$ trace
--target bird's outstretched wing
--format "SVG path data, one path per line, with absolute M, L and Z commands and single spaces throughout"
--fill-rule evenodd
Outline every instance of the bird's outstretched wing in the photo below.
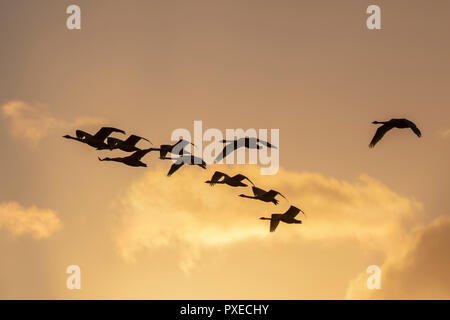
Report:
M 95 139 L 102 140 L 102 141 L 108 137 L 111 133 L 116 132 L 122 133 L 125 134 L 125 130 L 124 132 L 123 130 L 111 127 L 102 127 L 94 136 Z
M 274 232 L 279 224 L 280 221 L 279 218 L 282 215 L 278 214 L 272 214 L 271 217 L 270 228 L 270 232 Z
M 272 189 L 270 190 L 265 194 L 269 197 L 273 197 L 274 198 L 278 195 L 279 195 L 286 199 L 287 201 L 287 198 L 279 192 Z
M 218 162 L 222 160 L 228 156 L 229 154 L 235 150 L 234 142 L 232 142 L 225 145 L 225 146 L 220 154 L 216 157 L 215 162 Z
M 257 139 L 258 143 L 260 143 L 265 146 L 269 148 L 272 148 L 277 149 L 277 147 L 266 141 L 259 139 Z
M 409 120 L 405 120 L 413 132 L 419 137 L 421 137 L 421 132 L 418 128 L 413 122 Z
M 246 179 L 247 180 L 254 186 L 254 183 L 247 177 L 241 174 L 239 174 L 233 177 L 234 178 L 238 179 L 238 181 L 241 181 Z
M 387 132 L 393 128 L 393 126 L 388 124 L 384 124 L 378 128 L 375 134 L 370 143 L 369 147 L 372 148 L 375 146 L 378 141 L 380 141 L 385 134 Z
M 174 173 L 180 168 L 183 166 L 184 162 L 182 161 L 178 161 L 174 163 L 173 163 L 167 175 L 167 176 L 171 176 Z
M 213 175 L 211 179 L 211 180 L 210 184 L 213 185 L 218 182 L 219 182 L 222 177 L 226 177 L 226 174 L 222 173 L 223 172 L 216 171 Z
M 150 142 L 148 143 L 152 143 L 147 139 L 136 135 L 131 135 L 126 139 L 124 143 L 127 145 L 131 146 L 135 146 L 141 139 Z
M 301 210 L 300 209 L 296 207 L 291 205 L 289 209 L 284 213 L 285 216 L 291 218 L 295 218 Z
M 180 139 L 179 141 L 172 146 L 171 151 L 172 154 L 182 155 L 183 154 L 188 154 L 188 152 L 186 152 L 185 153 L 184 148 L 190 144 L 191 145 L 195 147 L 196 147 L 195 144 L 183 139 Z
M 145 149 L 136 151 L 131 155 L 129 157 L 130 159 L 135 160 L 139 160 L 143 157 L 148 153 L 154 150 L 151 148 L 147 149 Z
M 257 197 L 262 195 L 266 193 L 266 191 L 257 187 L 253 186 L 252 189 L 253 192 L 256 197 L 257 195 Z

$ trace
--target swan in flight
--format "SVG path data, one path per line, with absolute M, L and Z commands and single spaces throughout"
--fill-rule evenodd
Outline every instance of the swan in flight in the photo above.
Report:
M 117 139 L 119 138 L 109 137 L 107 139 L 107 143 L 111 150 L 115 149 L 119 149 L 126 152 L 133 152 L 141 150 L 140 148 L 136 147 L 136 145 L 140 140 L 144 140 L 150 142 L 148 143 L 153 144 L 148 139 L 135 135 L 131 135 L 125 140 Z
M 419 137 L 421 137 L 421 132 L 413 122 L 406 119 L 390 119 L 392 120 L 382 122 L 378 121 L 374 121 L 371 123 L 376 124 L 384 124 L 378 128 L 371 142 L 370 143 L 369 147 L 372 148 L 376 145 L 377 142 L 381 140 L 385 133 L 394 128 L 409 128 Z
M 97 150 L 111 149 L 104 141 L 111 133 L 116 132 L 120 133 L 125 134 L 125 131 L 116 128 L 108 127 L 103 127 L 94 135 L 90 134 L 81 130 L 76 130 L 76 138 L 69 135 L 62 136 L 67 139 L 72 139 L 80 142 L 85 143 L 92 147 L 97 148 Z
M 213 174 L 211 180 L 205 181 L 205 183 L 209 183 L 212 187 L 216 184 L 226 184 L 233 187 L 245 187 L 248 185 L 246 184 L 241 181 L 246 180 L 248 180 L 254 187 L 254 184 L 250 179 L 245 176 L 241 174 L 238 174 L 232 177 L 224 173 L 217 171 Z M 219 179 L 224 178 L 221 180 Z
M 152 148 L 148 148 L 150 149 L 139 150 L 135 152 L 129 156 L 125 157 L 121 157 L 111 158 L 107 157 L 102 159 L 99 157 L 98 159 L 101 161 L 111 161 L 120 162 L 129 166 L 138 167 L 147 167 L 147 164 L 146 164 L 141 161 L 142 157 L 143 157 L 152 150 Z
M 197 165 L 202 168 L 206 170 L 206 164 L 203 160 L 203 159 L 190 155 L 184 155 L 177 158 L 164 157 L 160 159 L 166 160 L 170 160 L 174 161 L 167 175 L 167 176 L 171 176 L 174 173 L 185 164 L 190 165 Z
M 244 147 L 248 149 L 262 149 L 264 145 L 265 147 L 277 149 L 277 147 L 273 145 L 266 141 L 262 140 L 258 138 L 250 137 L 246 137 L 233 140 L 222 140 L 222 143 L 227 143 L 220 154 L 216 157 L 215 162 L 218 162 L 227 157 L 230 153 L 239 148 Z
M 160 151 L 160 159 L 167 159 L 166 156 L 169 153 L 176 155 L 182 156 L 185 155 L 189 155 L 190 153 L 183 149 L 190 144 L 195 147 L 196 146 L 192 143 L 186 140 L 182 139 L 181 138 L 178 142 L 172 145 L 160 145 L 160 149 L 153 149 L 159 151 Z
M 276 205 L 280 202 L 275 198 L 278 194 L 287 200 L 284 195 L 277 191 L 273 190 L 266 191 L 257 187 L 253 186 L 252 189 L 254 196 L 250 196 L 242 194 L 238 196 L 251 199 L 260 200 L 266 202 L 272 202 Z
M 300 209 L 296 207 L 291 205 L 290 207 L 285 213 L 281 214 L 273 214 L 272 213 L 271 218 L 263 217 L 259 218 L 262 220 L 270 220 L 270 232 L 274 232 L 276 229 L 280 221 L 281 221 L 288 224 L 300 224 L 303 222 L 300 220 L 295 219 L 299 212 L 305 213 Z

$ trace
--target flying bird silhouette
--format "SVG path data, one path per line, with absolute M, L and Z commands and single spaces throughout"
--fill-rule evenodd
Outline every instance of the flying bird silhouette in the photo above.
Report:
M 143 157 L 152 150 L 152 148 L 148 148 L 150 149 L 139 150 L 135 152 L 129 156 L 125 157 L 119 157 L 111 158 L 107 157 L 102 159 L 99 157 L 98 159 L 101 161 L 109 161 L 120 162 L 129 166 L 136 167 L 147 167 L 147 164 L 146 164 L 141 161 L 142 157 Z
M 384 124 L 378 128 L 373 138 L 370 143 L 369 147 L 372 148 L 376 145 L 378 141 L 380 141 L 385 134 L 390 130 L 394 128 L 409 128 L 419 137 L 421 137 L 421 132 L 413 122 L 406 119 L 390 119 L 392 120 L 382 122 L 378 121 L 374 121 L 371 123 L 376 124 Z
M 183 149 L 190 144 L 195 147 L 196 146 L 192 143 L 186 140 L 182 139 L 181 138 L 178 142 L 172 145 L 160 145 L 160 149 L 153 149 L 160 151 L 160 159 L 166 159 L 166 155 L 169 153 L 176 155 L 182 156 L 185 155 L 189 155 L 190 153 Z
M 278 194 L 287 200 L 284 195 L 277 191 L 273 190 L 266 191 L 257 187 L 253 186 L 252 189 L 254 196 L 250 196 L 242 194 L 238 195 L 241 197 L 252 199 L 259 200 L 266 202 L 271 202 L 276 205 L 280 202 L 275 198 Z
M 272 213 L 271 218 L 263 217 L 259 218 L 262 220 L 270 220 L 270 232 L 274 232 L 276 229 L 280 221 L 281 221 L 288 224 L 300 224 L 303 222 L 300 220 L 295 219 L 299 212 L 303 212 L 302 210 L 296 207 L 291 205 L 290 207 L 285 213 L 281 214 L 273 214 Z
M 87 144 L 92 147 L 97 148 L 97 150 L 111 149 L 104 141 L 111 133 L 116 132 L 125 134 L 125 131 L 116 128 L 108 127 L 102 127 L 94 136 L 84 131 L 80 130 L 76 130 L 76 138 L 69 135 L 62 136 L 67 139 L 71 139 Z
M 185 164 L 190 165 L 196 165 L 204 169 L 206 169 L 206 164 L 203 160 L 203 159 L 190 155 L 185 155 L 180 157 L 176 158 L 165 157 L 160 159 L 167 160 L 173 160 L 174 162 L 171 167 L 167 175 L 167 176 L 171 176 L 174 173 Z
M 273 145 L 266 141 L 262 140 L 258 138 L 250 137 L 246 137 L 233 140 L 222 140 L 222 143 L 227 143 L 220 154 L 216 157 L 215 162 L 218 162 L 227 157 L 230 153 L 239 148 L 244 147 L 248 149 L 260 149 L 264 146 L 271 148 L 277 149 L 277 147 Z
M 252 181 L 248 178 L 242 174 L 238 174 L 232 177 L 224 173 L 217 171 L 213 174 L 211 180 L 205 181 L 205 183 L 209 183 L 212 187 L 216 184 L 226 184 L 233 187 L 245 187 L 248 185 L 246 184 L 241 181 L 246 180 L 247 180 L 253 185 L 254 185 Z
M 109 137 L 107 139 L 107 143 L 111 150 L 115 149 L 119 149 L 126 152 L 133 152 L 141 150 L 140 148 L 136 147 L 136 145 L 140 140 L 144 140 L 150 142 L 148 143 L 153 144 L 148 139 L 135 135 L 131 135 L 125 140 L 117 139 L 119 138 Z M 152 150 L 156 150 L 158 149 L 154 149 Z

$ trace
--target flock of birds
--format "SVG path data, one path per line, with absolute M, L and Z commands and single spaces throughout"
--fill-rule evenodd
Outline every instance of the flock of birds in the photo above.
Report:
M 125 134 L 123 130 L 111 127 L 102 127 L 97 133 L 93 135 L 81 130 L 76 130 L 76 136 L 65 135 L 64 138 L 71 139 L 84 143 L 98 150 L 120 150 L 133 153 L 129 156 L 112 158 L 108 157 L 102 158 L 97 158 L 101 161 L 110 161 L 119 162 L 129 166 L 138 167 L 147 167 L 147 164 L 140 160 L 147 154 L 152 151 L 159 151 L 161 160 L 170 160 L 174 161 L 167 174 L 169 177 L 185 164 L 192 165 L 196 165 L 206 170 L 206 164 L 204 160 L 194 156 L 184 149 L 189 145 L 196 146 L 188 141 L 181 139 L 173 145 L 162 145 L 158 148 L 139 149 L 136 145 L 140 140 L 144 140 L 152 144 L 148 139 L 135 135 L 130 136 L 125 140 L 109 136 L 114 132 Z M 216 184 L 225 184 L 231 187 L 246 187 L 249 185 L 242 181 L 248 181 L 252 186 L 253 195 L 239 194 L 240 197 L 257 200 L 278 205 L 277 195 L 286 199 L 281 193 L 275 190 L 271 190 L 267 191 L 257 187 L 249 178 L 241 174 L 230 176 L 217 170 L 210 179 L 204 182 L 213 186 Z M 277 147 L 267 142 L 257 138 L 246 137 L 233 140 L 221 140 L 225 145 L 221 153 L 216 157 L 215 162 L 222 160 L 238 148 L 244 147 L 248 149 L 275 148 Z M 383 124 L 377 130 L 369 145 L 371 149 L 379 142 L 388 131 L 394 128 L 409 128 L 419 137 L 421 137 L 421 132 L 414 123 L 406 119 L 393 119 L 383 122 L 375 121 L 371 123 L 376 124 Z M 270 220 L 270 232 L 274 232 L 281 221 L 288 224 L 301 224 L 302 220 L 297 220 L 296 216 L 301 212 L 306 216 L 305 212 L 295 206 L 291 205 L 287 211 L 281 214 L 272 214 L 270 218 L 261 216 L 260 220 Z

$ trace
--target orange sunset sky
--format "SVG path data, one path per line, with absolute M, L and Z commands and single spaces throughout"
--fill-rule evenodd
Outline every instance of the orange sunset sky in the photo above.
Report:
M 450 117 L 450 2 L 446 0 L 349 1 L 247 0 L 214 1 L 110 0 L 36 1 L 0 0 L 0 180 L 0 299 L 450 299 L 450 205 L 449 201 Z M 179 127 L 193 131 L 193 121 L 202 120 L 204 129 L 251 128 L 279 129 L 280 171 L 275 175 L 261 175 L 257 165 L 210 165 L 206 171 L 196 167 L 185 167 L 171 177 L 165 177 L 170 165 L 151 152 L 143 160 L 148 168 L 133 168 L 117 163 L 99 162 L 97 156 L 120 156 L 122 151 L 97 151 L 88 146 L 61 138 L 80 129 L 94 134 L 101 126 L 113 126 L 148 138 L 156 145 L 170 143 L 171 132 Z M 268 233 L 268 223 L 257 218 L 286 211 L 290 204 L 283 199 L 278 206 L 237 197 L 241 193 L 250 194 L 251 189 L 205 185 L 215 170 L 248 175 L 259 188 L 280 190 L 294 204 L 309 214 L 302 225 L 280 224 L 275 233 Z M 415 122 L 424 134 L 419 140 L 410 130 L 392 130 L 373 150 L 367 147 L 377 127 L 370 122 L 387 120 L 394 117 L 405 117 Z M 66 29 L 66 7 L 72 3 L 81 6 L 82 30 Z M 366 9 L 371 3 L 381 6 L 382 30 L 368 30 Z M 367 266 L 377 265 L 381 268 L 382 290 L 367 290 Z M 81 267 L 81 290 L 68 290 L 66 269 L 70 264 Z

